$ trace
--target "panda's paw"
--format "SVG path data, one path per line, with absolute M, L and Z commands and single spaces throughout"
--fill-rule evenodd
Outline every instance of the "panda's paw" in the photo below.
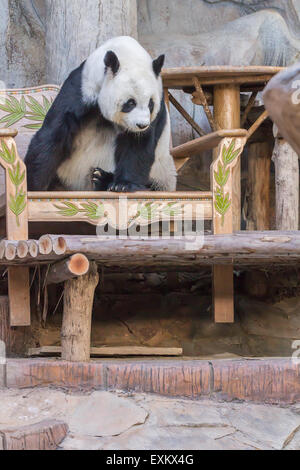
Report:
M 108 187 L 108 191 L 122 193 L 120 192 L 127 193 L 139 191 L 146 191 L 147 187 L 146 186 L 133 183 L 125 182 L 121 182 L 117 183 L 111 183 Z
M 111 173 L 106 172 L 103 170 L 99 168 L 95 168 L 92 172 L 91 177 L 92 184 L 95 191 L 106 191 L 113 178 L 113 174 Z

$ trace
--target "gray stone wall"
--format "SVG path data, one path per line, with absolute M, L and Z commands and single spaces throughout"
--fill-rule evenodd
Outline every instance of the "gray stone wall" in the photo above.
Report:
M 108 37 L 121 34 L 137 35 L 137 26 L 139 40 L 155 55 L 165 51 L 168 66 L 210 64 L 226 64 L 247 65 L 251 64 L 286 65 L 296 61 L 299 57 L 300 43 L 300 0 L 268 0 L 264 1 L 248 0 L 147 0 L 125 0 L 79 0 L 72 2 L 65 0 L 0 0 L 1 13 L 0 22 L 0 55 L 1 79 L 11 86 L 24 86 L 38 84 L 42 81 L 60 81 L 95 48 Z

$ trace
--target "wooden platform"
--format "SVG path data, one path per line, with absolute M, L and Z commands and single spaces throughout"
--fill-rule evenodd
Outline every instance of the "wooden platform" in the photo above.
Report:
M 277 404 L 293 404 L 300 401 L 300 365 L 293 364 L 291 358 L 247 359 L 226 360 L 172 359 L 146 359 L 121 359 L 94 361 L 87 363 L 73 363 L 48 359 L 10 359 L 6 365 L 5 384 L 10 388 L 53 387 L 83 391 L 100 390 L 121 390 L 127 392 L 152 393 L 170 397 L 178 397 L 198 399 L 208 397 L 225 400 L 243 400 L 251 402 Z

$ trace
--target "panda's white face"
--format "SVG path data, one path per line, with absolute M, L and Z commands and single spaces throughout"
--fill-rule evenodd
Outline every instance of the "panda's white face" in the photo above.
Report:
M 133 77 L 129 70 L 123 72 L 121 71 L 114 76 L 112 72 L 108 71 L 106 79 L 104 81 L 98 100 L 101 111 L 104 117 L 127 131 L 136 133 L 145 132 L 150 126 L 155 119 L 160 109 L 161 101 L 161 95 L 157 77 L 152 73 L 137 73 L 137 69 Z

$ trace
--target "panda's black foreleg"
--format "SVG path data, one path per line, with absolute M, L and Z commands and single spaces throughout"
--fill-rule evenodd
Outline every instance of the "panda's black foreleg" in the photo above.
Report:
M 152 130 L 148 132 L 142 133 L 139 135 L 127 133 L 121 134 L 118 137 L 116 142 L 115 159 L 116 168 L 113 176 L 113 180 L 108 186 L 108 191 L 119 192 L 125 192 L 147 191 L 151 189 L 150 178 L 150 173 L 155 157 L 155 141 Z

